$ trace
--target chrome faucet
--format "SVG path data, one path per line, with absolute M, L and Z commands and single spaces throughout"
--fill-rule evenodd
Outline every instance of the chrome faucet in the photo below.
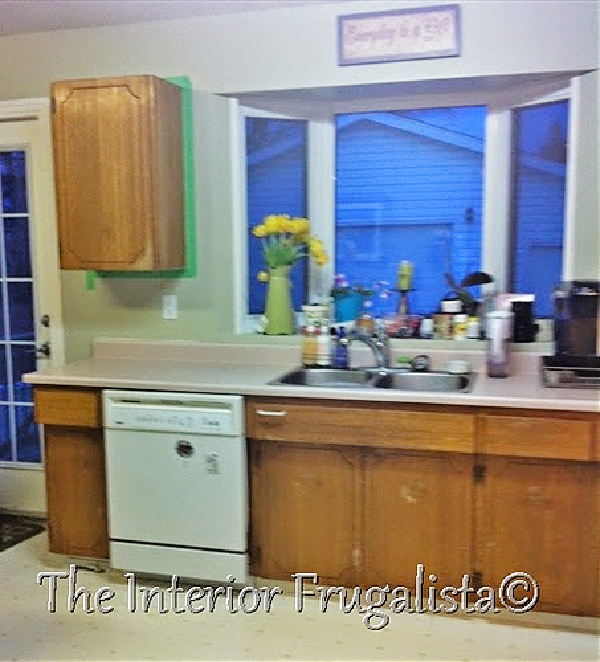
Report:
M 355 331 L 348 335 L 348 339 L 349 343 L 355 340 L 361 341 L 371 349 L 378 368 L 389 368 L 391 365 L 391 358 L 389 337 L 382 323 L 380 324 L 372 338 L 371 336 Z

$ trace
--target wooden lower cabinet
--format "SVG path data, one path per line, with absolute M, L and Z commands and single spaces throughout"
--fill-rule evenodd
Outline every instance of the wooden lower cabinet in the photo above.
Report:
M 526 572 L 539 583 L 540 597 L 536 610 L 589 616 L 600 613 L 600 428 L 598 414 L 505 409 L 269 398 L 246 398 L 246 422 L 250 467 L 250 550 L 252 575 L 291 582 L 294 572 L 317 573 L 321 585 L 414 587 L 417 564 L 424 564 L 425 587 L 459 586 L 463 574 L 470 574 L 474 582 L 497 588 L 508 573 Z M 50 551 L 81 557 L 108 558 L 108 537 L 105 470 L 100 391 L 95 389 L 38 386 L 34 390 L 36 421 L 44 424 L 48 520 Z
M 258 576 L 289 581 L 293 581 L 292 574 L 298 572 L 317 572 L 320 583 L 350 585 L 357 581 L 360 498 L 360 455 L 356 448 L 335 448 L 253 441 L 250 448 L 251 466 L 251 545 L 252 573 Z
M 425 587 L 460 586 L 462 575 L 470 574 L 472 587 L 489 586 L 497 590 L 506 574 L 525 571 L 539 583 L 540 595 L 536 610 L 589 616 L 599 614 L 600 463 L 598 415 L 589 413 L 533 411 L 495 408 L 392 406 L 383 404 L 255 398 L 247 400 L 247 428 L 251 441 L 252 522 L 251 547 L 254 575 L 287 580 L 293 572 L 318 572 L 321 583 L 370 586 L 415 586 L 417 564 L 424 564 Z
M 101 398 L 99 390 L 41 386 L 34 389 L 34 401 L 36 422 L 44 424 L 45 468 L 49 546 L 50 551 L 73 556 L 105 559 L 109 556 L 104 443 L 101 422 Z
M 103 436 L 101 429 L 84 429 L 50 426 L 45 427 L 45 455 L 48 533 L 50 551 L 68 555 L 95 558 L 108 558 L 108 540 Z
M 600 482 L 597 464 L 498 456 L 485 458 L 485 478 L 477 488 L 476 536 L 475 541 L 476 567 L 481 569 L 483 585 L 498 587 L 505 576 L 514 572 L 527 572 L 539 584 L 539 601 L 535 610 L 581 615 L 592 615 L 598 612 L 598 575 L 600 503 Z M 517 591 L 516 598 L 524 597 L 525 593 Z
M 444 453 L 422 453 L 402 451 L 374 451 L 364 449 L 364 525 L 362 543 L 364 550 L 361 581 L 364 586 L 380 585 L 415 587 L 417 564 L 424 564 L 425 586 L 460 586 L 462 574 L 472 573 L 473 456 Z M 428 578 L 432 573 L 438 579 L 432 583 Z

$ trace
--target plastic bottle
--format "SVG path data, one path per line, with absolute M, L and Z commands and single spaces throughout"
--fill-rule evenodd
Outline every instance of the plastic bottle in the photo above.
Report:
M 427 316 L 422 320 L 419 333 L 421 338 L 425 339 L 429 339 L 433 338 L 433 334 L 434 330 L 433 320 L 431 316 Z
M 479 318 L 476 316 L 470 316 L 467 325 L 467 338 L 472 339 L 480 339 L 480 329 Z
M 501 310 L 495 310 L 487 312 L 487 327 L 486 331 L 487 341 L 487 356 L 486 360 L 488 377 L 505 378 L 510 375 L 510 339 L 512 335 L 512 312 Z
M 466 339 L 467 335 L 467 330 L 468 316 L 464 313 L 460 313 L 453 316 L 453 336 L 455 340 L 462 340 Z
M 317 351 L 315 328 L 312 324 L 309 324 L 306 329 L 306 333 L 304 337 L 303 348 L 303 365 L 306 367 L 312 367 L 316 365 Z
M 344 327 L 340 327 L 338 336 L 335 347 L 334 362 L 334 367 L 343 369 L 348 368 L 348 346 L 349 342 L 346 336 Z
M 318 342 L 318 357 L 317 362 L 320 367 L 329 367 L 331 364 L 331 338 L 329 333 L 327 324 L 323 323 L 319 329 Z
M 308 359 L 309 343 L 307 335 L 307 327 L 302 325 L 301 330 L 302 339 L 301 342 L 301 360 L 303 367 L 308 367 L 309 365 Z

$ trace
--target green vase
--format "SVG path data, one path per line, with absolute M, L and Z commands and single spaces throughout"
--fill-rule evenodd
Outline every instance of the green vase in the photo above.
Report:
M 289 335 L 294 333 L 294 315 L 291 294 L 291 284 L 289 276 L 291 266 L 287 265 L 278 267 L 270 268 L 265 310 L 265 315 L 267 319 L 267 323 L 265 329 L 265 333 L 269 335 Z

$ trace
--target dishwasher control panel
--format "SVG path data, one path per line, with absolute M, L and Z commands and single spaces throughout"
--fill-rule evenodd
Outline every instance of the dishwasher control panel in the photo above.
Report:
M 103 395 L 104 399 L 104 427 L 114 429 L 141 430 L 168 432 L 178 432 L 217 435 L 238 435 L 244 432 L 243 400 L 241 396 L 163 392 L 124 391 L 106 390 Z

